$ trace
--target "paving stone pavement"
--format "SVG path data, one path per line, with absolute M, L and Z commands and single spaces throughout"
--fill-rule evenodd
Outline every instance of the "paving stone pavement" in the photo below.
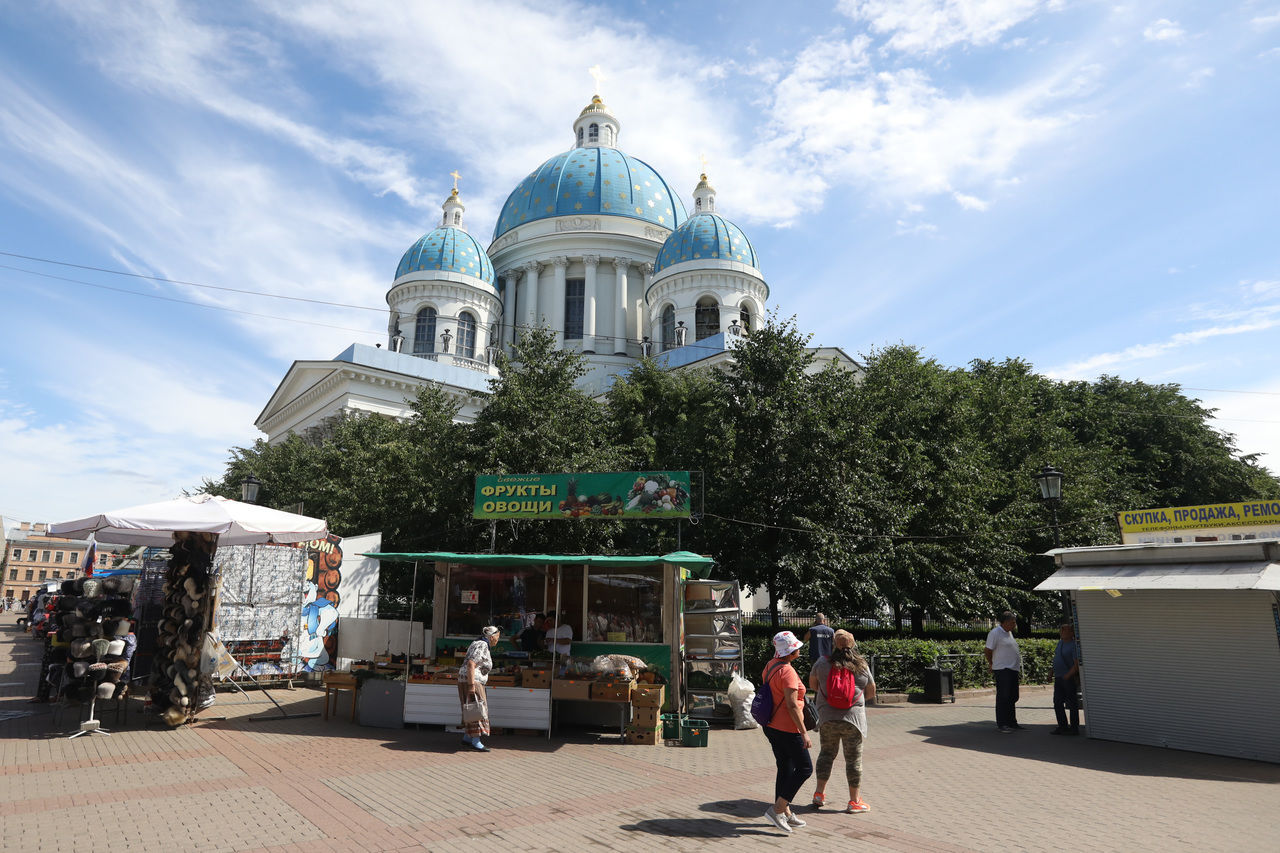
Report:
M 1275 851 L 1275 819 L 1280 810 L 1280 766 L 1095 740 L 1048 737 L 1053 721 L 1048 692 L 1025 688 L 1018 715 L 1027 730 L 1007 735 L 995 732 L 990 696 L 942 706 L 900 705 L 870 709 L 863 792 L 873 811 L 860 816 L 796 809 L 810 824 L 787 838 L 762 819 L 772 788 L 773 764 L 760 732 L 712 729 L 709 749 L 621 745 L 616 736 L 571 730 L 546 737 L 493 736 L 488 755 L 460 751 L 458 735 L 431 728 L 395 730 L 363 728 L 339 718 L 248 720 L 248 716 L 277 714 L 266 700 L 223 693 L 209 715 L 227 715 L 172 731 L 136 712 L 116 726 L 111 714 L 98 714 L 113 736 L 61 737 L 79 721 L 75 713 L 31 704 L 40 647 L 0 615 L 0 851 L 68 850 L 91 838 L 95 848 L 180 851 L 438 850 L 443 851 L 678 851 L 772 849 L 787 845 L 841 851 L 1127 851 Z M 271 693 L 292 712 L 320 711 L 320 691 L 302 688 Z M 843 764 L 839 761 L 828 791 L 841 800 Z M 813 789 L 809 782 L 800 793 L 806 803 Z

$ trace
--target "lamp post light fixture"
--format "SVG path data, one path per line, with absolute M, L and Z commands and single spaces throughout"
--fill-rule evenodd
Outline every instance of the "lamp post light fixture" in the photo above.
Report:
M 391 340 L 392 346 L 392 351 L 399 353 L 402 352 L 402 348 L 405 338 L 398 327 Z
M 444 353 L 449 353 L 449 349 L 453 336 L 449 329 L 446 328 L 441 335 L 442 351 Z
M 241 482 L 241 493 L 242 501 L 249 503 L 256 503 L 261 485 L 261 481 L 252 474 L 248 474 Z
M 1058 507 L 1061 502 L 1062 493 L 1063 473 L 1050 465 L 1045 465 L 1042 471 L 1032 476 L 1039 486 L 1042 501 L 1050 507 L 1053 521 L 1052 526 L 1055 548 L 1061 548 L 1059 526 Z

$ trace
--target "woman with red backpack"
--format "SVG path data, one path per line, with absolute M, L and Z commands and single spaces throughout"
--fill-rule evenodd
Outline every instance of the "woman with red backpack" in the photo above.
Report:
M 837 630 L 834 637 L 834 647 L 830 657 L 821 659 L 811 668 L 810 685 L 817 696 L 820 748 L 816 771 L 817 783 L 812 802 L 815 808 L 821 808 L 826 803 L 825 788 L 837 755 L 843 745 L 849 794 L 846 813 L 861 813 L 869 811 L 869 807 L 860 797 L 863 745 L 867 730 L 865 703 L 867 698 L 874 699 L 876 687 L 867 662 L 857 651 L 853 635 L 845 630 Z

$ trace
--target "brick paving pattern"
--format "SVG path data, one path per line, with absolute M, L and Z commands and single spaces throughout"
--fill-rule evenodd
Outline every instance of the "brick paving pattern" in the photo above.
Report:
M 773 849 L 780 845 L 843 851 L 1134 851 L 1275 851 L 1274 821 L 1280 806 L 1280 766 L 1123 744 L 1046 736 L 1054 724 L 1047 691 L 1025 689 L 1018 716 L 1028 730 L 1003 736 L 994 730 L 990 696 L 939 706 L 897 705 L 870 709 L 863 792 L 873 810 L 864 816 L 796 809 L 810 824 L 786 838 L 761 818 L 772 790 L 773 760 L 760 732 L 712 729 L 710 749 L 620 745 L 615 735 L 567 730 L 549 741 L 541 736 L 493 736 L 489 755 L 463 752 L 457 735 L 434 729 L 366 729 L 337 718 L 247 720 L 278 713 L 266 700 L 222 693 L 205 722 L 171 731 L 134 710 L 119 726 L 111 713 L 98 714 L 114 736 L 61 737 L 78 723 L 77 710 L 27 704 L 38 671 L 39 647 L 0 615 L 0 851 L 67 850 L 72 836 L 115 849 L 194 851 L 438 850 L 443 851 L 679 851 Z M 321 692 L 305 688 L 272 692 L 292 712 L 320 711 Z M 844 799 L 841 761 L 827 790 L 833 803 Z

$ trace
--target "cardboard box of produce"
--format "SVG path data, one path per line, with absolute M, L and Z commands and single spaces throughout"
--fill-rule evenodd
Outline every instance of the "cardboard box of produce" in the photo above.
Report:
M 636 707 L 655 708 L 661 708 L 664 702 L 665 694 L 665 685 L 636 685 L 631 696 L 632 705 Z
M 628 744 L 645 745 L 657 745 L 663 742 L 661 738 L 661 728 L 641 728 L 633 726 L 628 726 L 623 736 L 623 742 Z
M 567 679 L 554 679 L 552 683 L 552 699 L 587 700 L 591 699 L 591 681 Z
M 522 686 L 527 688 L 540 689 L 549 689 L 552 685 L 552 676 L 549 669 L 524 669 L 522 675 Z
M 633 707 L 631 724 L 636 727 L 645 728 L 654 728 L 660 726 L 660 712 L 658 708 L 654 707 Z
M 489 686 L 502 687 L 510 687 L 521 686 L 521 676 L 514 674 L 491 674 L 488 679 L 487 683 Z
M 629 702 L 631 698 L 633 683 L 629 681 L 597 681 L 591 683 L 591 699 L 598 701 L 608 701 Z

